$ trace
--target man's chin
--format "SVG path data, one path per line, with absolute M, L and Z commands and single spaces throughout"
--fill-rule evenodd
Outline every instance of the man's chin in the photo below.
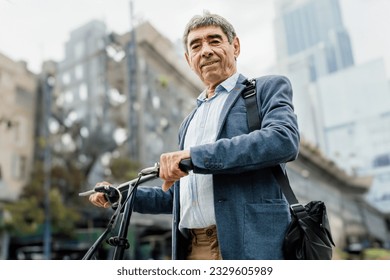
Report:
M 201 78 L 204 84 L 208 85 L 216 85 L 220 84 L 220 83 L 228 78 L 229 77 L 223 77 L 219 74 L 215 73 L 208 73 L 206 74 L 201 76 Z

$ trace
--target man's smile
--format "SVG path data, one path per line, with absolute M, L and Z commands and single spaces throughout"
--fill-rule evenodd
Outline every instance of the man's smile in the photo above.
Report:
M 208 61 L 206 62 L 205 62 L 201 64 L 201 68 L 203 68 L 203 67 L 212 65 L 218 62 L 219 61 Z

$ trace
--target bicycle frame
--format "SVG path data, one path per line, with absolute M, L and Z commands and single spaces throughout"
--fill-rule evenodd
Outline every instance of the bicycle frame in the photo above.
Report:
M 106 229 L 99 237 L 83 257 L 83 260 L 88 260 L 92 259 L 102 242 L 106 240 L 107 237 L 112 230 L 118 216 L 120 216 L 120 223 L 118 236 L 110 237 L 107 241 L 107 243 L 115 247 L 115 248 L 112 260 L 122 260 L 126 249 L 130 247 L 129 243 L 127 239 L 128 229 L 130 222 L 137 190 L 139 184 L 152 180 L 158 177 L 159 166 L 157 163 L 154 167 L 146 168 L 141 171 L 138 178 L 131 180 L 116 187 L 116 190 L 120 192 L 128 190 L 123 213 L 121 213 L 121 206 L 119 206 L 111 218 Z M 96 192 L 96 189 L 78 194 L 81 196 L 86 196 Z
M 112 230 L 118 216 L 121 215 L 119 235 L 108 239 L 107 243 L 115 247 L 113 258 L 115 260 L 123 260 L 125 250 L 129 248 L 129 243 L 127 239 L 128 229 L 131 217 L 133 211 L 134 203 L 138 186 L 142 183 L 155 179 L 159 176 L 159 163 L 157 163 L 152 167 L 146 168 L 140 171 L 138 178 L 132 180 L 122 184 L 114 189 L 120 194 L 124 191 L 128 190 L 127 197 L 125 201 L 125 207 L 122 215 L 122 206 L 120 203 L 117 209 L 111 218 L 106 229 L 90 248 L 84 256 L 82 260 L 91 260 L 98 248 Z M 194 168 L 190 159 L 184 159 L 179 162 L 179 167 L 182 171 L 187 173 Z M 81 196 L 87 196 L 96 192 L 97 192 L 97 187 L 93 188 L 95 189 L 79 194 Z M 99 192 L 106 193 L 110 191 L 110 186 L 106 186 L 109 188 L 101 187 L 99 188 Z M 121 197 L 119 199 L 121 202 Z

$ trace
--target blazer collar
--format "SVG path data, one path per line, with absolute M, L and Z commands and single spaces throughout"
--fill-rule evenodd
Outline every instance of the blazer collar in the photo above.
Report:
M 245 82 L 247 78 L 241 74 L 240 74 L 238 78 L 237 82 L 234 88 L 230 91 L 228 96 L 225 102 L 224 107 L 221 113 L 221 115 L 219 119 L 218 126 L 217 139 L 218 139 L 221 133 L 224 122 L 225 123 L 227 116 L 234 104 L 241 95 L 241 92 L 244 90 L 245 86 L 244 82 Z M 182 149 L 184 145 L 184 143 L 185 135 L 187 131 L 189 123 L 193 117 L 193 116 L 196 111 L 196 107 L 189 115 L 186 119 L 183 128 L 182 126 L 183 133 L 179 144 Z
M 245 86 L 244 82 L 245 82 L 247 78 L 241 74 L 240 74 L 237 81 L 236 85 L 233 89 L 229 94 L 225 102 L 224 107 L 220 116 L 218 126 L 217 139 L 218 139 L 222 130 L 223 124 L 225 123 L 227 116 L 234 104 L 241 95 L 241 92 L 244 90 Z

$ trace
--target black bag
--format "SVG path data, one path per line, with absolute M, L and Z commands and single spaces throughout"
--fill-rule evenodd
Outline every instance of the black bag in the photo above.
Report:
M 328 260 L 332 259 L 332 245 L 335 246 L 332 237 L 325 205 L 322 201 L 312 201 L 304 206 L 298 202 L 297 198 L 292 190 L 287 176 L 284 172 L 280 165 L 272 167 L 272 171 L 282 190 L 290 206 L 291 218 L 291 222 L 286 232 L 283 245 L 283 252 L 285 259 L 292 260 Z M 246 80 L 246 88 L 242 93 L 247 110 L 248 124 L 251 131 L 261 128 L 260 119 L 258 115 L 255 80 Z
M 284 239 L 283 250 L 285 259 L 296 260 L 328 260 L 332 259 L 332 245 L 334 245 L 327 216 L 325 204 L 321 201 L 312 201 L 305 206 L 299 205 L 291 206 L 292 220 L 288 228 Z
M 324 202 L 320 201 L 312 201 L 304 206 L 298 202 L 292 190 L 286 175 L 281 168 L 277 168 L 273 168 L 273 173 L 282 189 L 283 192 L 290 205 L 291 221 L 284 238 L 283 251 L 285 259 L 292 260 L 328 260 L 332 259 L 332 245 L 335 246 L 331 233 L 330 226 Z

